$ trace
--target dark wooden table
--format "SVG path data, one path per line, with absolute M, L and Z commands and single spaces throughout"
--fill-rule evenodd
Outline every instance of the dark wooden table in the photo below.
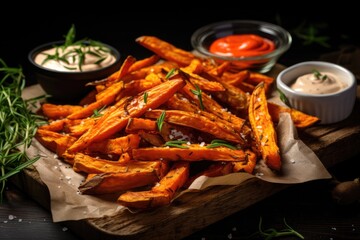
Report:
M 232 215 L 185 238 L 186 239 L 243 239 L 258 231 L 260 217 L 262 220 L 263 230 L 270 228 L 280 230 L 285 228 L 284 221 L 307 239 L 360 239 L 360 201 L 345 205 L 340 205 L 333 201 L 330 192 L 333 186 L 330 180 L 321 180 L 295 185 L 283 190 L 264 200 Z M 82 239 L 68 227 L 67 223 L 53 223 L 50 212 L 34 201 L 12 184 L 9 184 L 5 192 L 6 199 L 0 206 L 0 240 L 41 239 L 61 240 L 65 239 L 69 240 Z M 360 155 L 358 155 L 328 169 L 331 174 L 340 181 L 348 181 L 360 176 Z M 280 239 L 300 239 L 291 236 Z

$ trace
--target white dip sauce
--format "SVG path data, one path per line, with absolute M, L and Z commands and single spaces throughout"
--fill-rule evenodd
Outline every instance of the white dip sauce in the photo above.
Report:
M 291 85 L 291 88 L 296 91 L 305 93 L 314 94 L 326 94 L 333 93 L 339 91 L 347 86 L 347 84 L 343 82 L 335 75 L 331 73 L 327 72 L 318 72 L 316 71 L 315 73 L 311 73 L 303 75 L 297 78 L 295 82 Z
M 42 66 L 46 68 L 58 71 L 71 72 L 90 71 L 100 69 L 110 65 L 116 61 L 115 57 L 111 54 L 109 49 L 107 48 L 96 46 L 81 46 L 69 46 L 64 49 L 61 47 L 56 47 L 40 52 L 42 53 L 37 54 L 34 60 L 37 64 Z M 51 59 L 47 56 L 55 56 L 56 52 L 59 56 L 66 60 Z M 80 55 L 84 56 L 83 63 L 79 64 L 81 58 Z M 82 54 L 77 53 L 81 52 Z

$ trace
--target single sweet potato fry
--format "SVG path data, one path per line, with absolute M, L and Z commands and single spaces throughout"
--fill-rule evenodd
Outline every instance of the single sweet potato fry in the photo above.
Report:
M 126 162 L 113 161 L 109 160 L 95 158 L 85 154 L 81 153 L 77 153 L 74 157 L 74 162 L 73 167 L 74 171 L 78 172 L 82 172 L 90 174 L 91 173 L 103 173 L 130 172 L 149 171 L 147 172 L 155 171 L 159 178 L 161 178 L 167 173 L 168 169 L 168 164 L 164 161 L 156 160 L 158 161 L 137 161 L 133 160 Z
M 270 102 L 268 102 L 268 109 L 272 119 L 274 122 L 278 122 L 280 113 L 285 112 L 291 113 L 290 114 L 294 124 L 297 128 L 306 128 L 311 126 L 319 122 L 320 120 L 318 117 L 310 115 L 292 108 L 287 107 L 283 106 Z
M 185 161 L 200 161 L 204 160 L 219 161 L 248 161 L 249 158 L 256 158 L 256 154 L 250 151 L 251 150 L 246 151 L 241 149 L 232 149 L 225 147 L 218 147 L 212 148 L 200 145 L 201 144 L 182 144 L 182 147 L 169 147 L 165 146 L 161 147 L 153 147 L 133 149 L 132 152 L 133 159 L 138 160 L 149 161 L 154 160 L 154 158 L 165 160 L 174 161 L 184 160 Z
M 130 208 L 139 209 L 149 209 L 158 207 L 168 205 L 174 197 L 178 190 L 184 185 L 187 180 L 189 176 L 189 163 L 183 161 L 174 163 L 174 164 L 170 170 L 160 181 L 155 187 L 148 191 L 129 191 L 120 195 L 117 201 L 119 204 Z
M 226 129 L 227 125 L 223 125 L 211 120 L 204 116 L 195 113 L 178 110 L 166 110 L 155 109 L 145 113 L 145 117 L 155 119 L 159 118 L 161 114 L 165 111 L 165 116 L 164 121 L 167 122 L 196 129 L 213 135 L 215 138 L 224 139 L 232 142 L 244 144 L 244 140 L 241 135 L 237 133 L 231 128 L 227 128 Z
M 185 184 L 184 187 L 187 188 L 192 184 L 195 179 L 201 176 L 213 177 L 222 176 L 233 172 L 233 163 L 231 162 L 215 162 L 206 168 L 202 171 L 190 177 L 189 178 Z
M 125 129 L 126 132 L 129 133 L 137 132 L 140 130 L 157 132 L 157 125 L 156 121 L 150 119 L 140 118 L 130 118 Z
M 169 43 L 165 41 L 154 36 L 139 36 L 135 41 L 144 47 L 155 53 L 165 60 L 172 61 L 180 65 L 181 66 L 188 66 L 194 58 L 197 58 L 191 52 L 180 49 Z
M 141 169 L 141 171 L 135 172 L 117 172 L 103 173 L 97 174 L 87 181 L 86 181 L 79 186 L 79 191 L 84 194 L 99 194 L 114 193 L 129 190 L 134 188 L 141 187 L 149 185 L 154 184 L 159 181 L 159 179 L 154 170 L 148 171 Z
M 160 56 L 159 56 L 155 54 L 151 56 L 140 60 L 138 60 L 131 65 L 128 70 L 129 73 L 132 72 L 142 69 L 146 67 L 148 67 L 155 64 L 160 60 Z
M 269 168 L 274 169 L 272 170 L 280 171 L 281 167 L 281 160 L 280 151 L 279 147 L 277 143 L 277 135 L 275 129 L 274 124 L 269 113 L 265 89 L 265 83 L 262 82 L 255 88 L 250 97 L 249 106 L 249 121 L 251 125 L 256 143 L 262 155 L 263 160 L 265 161 Z
M 128 135 L 120 137 L 113 139 L 107 139 L 103 141 L 97 142 L 95 142 L 89 145 L 85 150 L 85 152 L 92 153 L 116 154 L 120 155 L 126 152 L 131 152 L 132 149 L 137 148 L 138 148 L 140 141 L 140 136 L 137 134 L 128 134 Z
M 83 109 L 83 107 L 82 106 L 74 105 L 59 105 L 48 103 L 43 103 L 41 106 L 42 113 L 49 119 L 52 120 L 56 120 L 64 118 L 72 114 L 73 113 Z

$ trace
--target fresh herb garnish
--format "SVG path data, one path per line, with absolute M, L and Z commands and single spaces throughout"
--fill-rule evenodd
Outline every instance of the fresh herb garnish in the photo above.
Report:
M 41 157 L 37 156 L 33 158 L 28 157 L 25 151 L 30 145 L 39 125 L 43 123 L 43 118 L 30 111 L 30 107 L 34 105 L 34 101 L 39 100 L 42 96 L 36 98 L 25 100 L 22 97 L 22 91 L 25 86 L 25 78 L 21 67 L 17 68 L 9 68 L 4 61 L 0 59 L 0 140 L 0 196 L 2 202 L 2 197 L 5 187 L 7 179 L 21 171 L 23 169 L 37 161 Z
M 144 92 L 143 98 L 145 105 L 147 103 L 148 93 L 146 92 Z
M 280 100 L 284 103 L 289 107 L 291 108 L 291 105 L 285 94 L 279 89 L 278 88 L 276 89 L 279 94 L 279 96 Z
M 317 80 L 321 80 L 323 81 L 327 79 L 327 75 L 325 74 L 321 74 L 318 70 L 314 69 L 313 69 L 313 73 L 315 77 Z
M 265 229 L 267 230 L 262 230 L 262 219 L 260 216 L 259 226 L 259 230 L 256 234 L 255 232 L 256 235 L 260 235 L 263 239 L 270 240 L 277 237 L 292 236 L 299 237 L 297 238 L 304 239 L 304 237 L 298 232 L 291 227 L 286 223 L 285 218 L 283 220 L 287 228 L 281 230 L 277 230 L 273 228 Z
M 103 114 L 101 112 L 108 106 L 104 106 L 99 109 L 95 109 L 93 112 L 92 116 L 91 117 L 95 118 L 103 116 Z
M 228 142 L 224 140 L 219 139 L 215 139 L 213 140 L 212 140 L 210 144 L 205 147 L 208 148 L 212 148 L 221 147 L 225 147 L 236 150 L 237 149 L 236 147 L 232 145 Z
M 169 79 L 172 75 L 174 75 L 176 69 L 174 68 L 173 68 L 166 74 L 165 79 Z
M 110 49 L 100 42 L 85 38 L 81 40 L 75 41 L 76 29 L 73 23 L 68 32 L 65 36 L 65 41 L 63 45 L 55 46 L 55 54 L 42 53 L 47 56 L 40 65 L 44 65 L 48 61 L 53 60 L 65 63 L 70 65 L 69 58 L 73 62 L 77 62 L 78 69 L 81 71 L 86 59 L 86 56 L 89 55 L 96 57 L 98 61 L 95 61 L 95 64 L 100 65 L 106 58 L 106 54 L 110 53 Z M 70 70 L 77 70 L 73 67 L 63 66 Z
M 166 113 L 164 109 L 159 117 L 159 118 L 156 119 L 156 121 L 159 132 L 161 132 L 165 117 Z
M 189 147 L 185 145 L 186 146 L 182 145 L 187 143 L 187 141 L 177 140 L 173 140 L 175 141 L 168 141 L 163 145 L 166 146 L 180 148 L 184 149 L 188 149 Z
M 200 109 L 203 110 L 204 110 L 204 107 L 202 99 L 202 91 L 197 84 L 196 86 L 195 84 L 196 90 L 192 89 L 191 90 L 192 93 L 197 96 L 197 97 L 199 101 Z

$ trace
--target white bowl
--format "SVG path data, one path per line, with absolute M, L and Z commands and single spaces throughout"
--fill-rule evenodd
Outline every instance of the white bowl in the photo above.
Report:
M 276 83 L 277 87 L 287 98 L 291 106 L 292 107 L 303 112 L 320 118 L 320 124 L 327 124 L 339 122 L 347 118 L 351 113 L 355 104 L 357 87 L 355 76 L 348 70 L 342 66 L 327 62 L 319 61 L 309 61 L 296 64 L 285 69 L 277 76 Z M 341 90 L 333 93 L 323 94 L 310 94 L 297 91 L 290 88 L 290 86 L 295 80 L 299 76 L 313 72 L 314 68 L 320 72 L 328 72 L 337 75 L 347 86 Z

